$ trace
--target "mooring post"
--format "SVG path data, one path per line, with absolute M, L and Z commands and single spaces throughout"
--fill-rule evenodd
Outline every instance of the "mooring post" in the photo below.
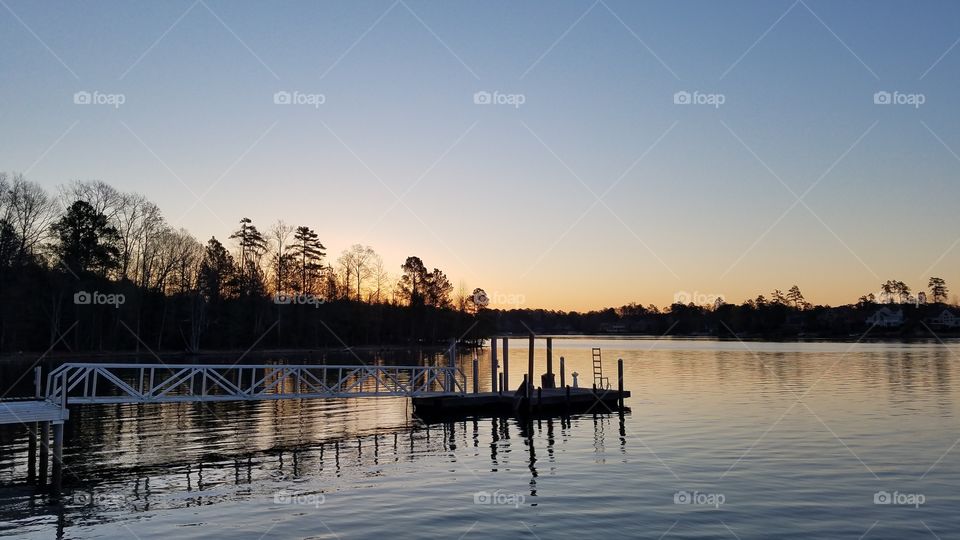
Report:
M 624 401 L 623 368 L 623 362 L 622 358 L 618 360 L 618 394 L 619 408 L 623 409 L 624 405 Z
M 568 415 L 570 411 L 570 386 L 568 385 L 566 386 L 565 387 L 565 411 Z
M 509 338 L 505 337 L 503 339 L 503 386 L 508 392 L 510 391 L 509 380 Z
M 479 361 L 475 353 L 473 360 L 473 393 L 479 393 Z
M 455 390 L 455 376 L 457 364 L 456 351 L 456 340 L 452 338 L 450 342 L 449 361 L 449 366 L 451 368 L 451 376 L 446 381 L 446 392 L 451 392 Z
M 537 413 L 539 414 L 541 410 L 542 398 L 542 387 L 537 387 Z
M 53 422 L 53 435 L 54 439 L 53 454 L 53 468 L 52 485 L 54 494 L 59 494 L 61 489 L 63 462 L 63 449 L 64 427 L 63 420 Z
M 565 381 L 565 361 L 562 355 L 559 360 L 560 380 L 560 387 L 566 386 Z
M 504 381 L 503 383 L 504 378 L 504 374 L 500 372 L 499 377 L 499 384 L 498 389 L 499 395 L 501 395 L 502 396 L 504 388 Z
M 497 337 L 493 337 L 491 340 L 491 390 L 495 392 L 498 390 L 498 373 L 497 350 Z
M 39 400 L 42 399 L 42 377 L 41 368 L 42 367 L 38 366 L 34 368 L 35 374 L 35 381 L 34 379 L 35 387 L 35 398 Z
M 552 338 L 548 337 L 546 340 L 546 364 L 547 374 L 552 376 L 553 372 L 553 349 Z
M 527 383 L 530 387 L 530 396 L 532 394 L 534 375 L 534 364 L 535 342 L 535 337 L 533 333 L 529 334 L 528 358 Z
M 40 422 L 39 438 L 40 440 L 39 449 L 40 453 L 39 458 L 39 464 L 38 477 L 41 485 L 45 485 L 47 480 L 49 449 L 50 423 L 49 421 Z

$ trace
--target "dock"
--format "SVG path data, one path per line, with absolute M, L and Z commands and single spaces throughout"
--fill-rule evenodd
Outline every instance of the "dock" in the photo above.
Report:
M 535 390 L 530 399 L 519 395 L 496 392 L 483 392 L 474 394 L 452 395 L 443 394 L 411 398 L 415 413 L 420 417 L 429 418 L 513 416 L 529 416 L 579 414 L 594 412 L 599 413 L 611 413 L 622 409 L 621 404 L 623 399 L 630 397 L 630 391 L 606 390 L 587 388 L 556 388 Z
M 472 389 L 458 361 L 456 340 L 451 340 L 447 365 L 414 365 L 242 364 L 64 363 L 48 373 L 44 384 L 39 368 L 35 368 L 35 399 L 0 400 L 0 424 L 21 424 L 29 433 L 28 469 L 32 478 L 36 466 L 41 485 L 46 484 L 49 456 L 53 457 L 52 492 L 59 495 L 63 469 L 64 424 L 69 418 L 69 405 L 177 403 L 298 399 L 326 399 L 388 397 L 410 398 L 416 414 L 423 419 L 449 419 L 453 417 L 504 417 L 533 418 L 557 415 L 623 413 L 630 392 L 624 390 L 623 361 L 618 358 L 616 377 L 604 374 L 599 348 L 593 348 L 593 372 L 589 387 L 580 387 L 577 372 L 570 374 L 572 384 L 568 384 L 564 358 L 560 356 L 558 373 L 554 372 L 552 337 L 542 337 L 546 342 L 546 373 L 534 374 L 534 355 L 537 336 L 530 334 L 526 368 L 521 384 L 512 390 L 509 380 L 509 337 L 491 338 L 490 391 L 481 392 L 479 362 L 475 355 L 472 362 Z

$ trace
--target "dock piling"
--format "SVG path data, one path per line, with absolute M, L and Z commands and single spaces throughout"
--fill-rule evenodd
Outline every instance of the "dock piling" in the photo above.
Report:
M 623 362 L 622 358 L 618 360 L 618 400 L 619 408 L 622 409 L 624 408 L 624 399 L 623 395 L 624 391 L 623 372 Z
M 474 355 L 473 362 L 473 393 L 479 393 L 479 361 L 476 355 Z
M 504 374 L 500 372 L 499 377 L 499 388 L 498 386 L 499 395 L 503 396 L 504 384 Z
M 528 395 L 532 395 L 534 376 L 534 364 L 535 342 L 535 337 L 533 333 L 530 333 L 529 337 L 528 352 L 528 358 L 527 383 L 530 388 Z
M 27 424 L 28 434 L 28 481 L 33 481 L 36 477 L 36 469 L 37 465 L 36 461 L 37 455 L 37 444 L 38 422 L 32 422 Z
M 496 392 L 498 388 L 498 373 L 497 350 L 497 338 L 493 337 L 491 340 L 491 390 Z
M 560 387 L 566 386 L 565 381 L 565 360 L 563 356 L 561 356 L 559 361 L 560 379 Z
M 503 337 L 503 386 L 508 392 L 510 391 L 509 380 L 509 338 Z

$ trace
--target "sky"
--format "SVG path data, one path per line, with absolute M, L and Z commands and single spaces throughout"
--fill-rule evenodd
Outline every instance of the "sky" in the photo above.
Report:
M 52 192 L 71 180 L 102 180 L 123 191 L 138 191 L 160 206 L 169 222 L 204 241 L 213 235 L 224 241 L 244 215 L 265 231 L 276 219 L 316 229 L 332 258 L 354 243 L 371 245 L 398 276 L 403 259 L 414 254 L 468 288 L 483 287 L 497 306 L 586 310 L 635 302 L 665 306 L 677 299 L 709 302 L 718 295 L 733 303 L 798 284 L 809 302 L 835 305 L 852 302 L 892 278 L 921 290 L 931 275 L 943 277 L 960 292 L 960 185 L 960 108 L 957 97 L 960 68 L 960 4 L 953 2 L 770 0 L 744 2 L 490 1 L 243 2 L 210 0 L 157 2 L 47 2 L 0 0 L 0 170 L 23 173 Z

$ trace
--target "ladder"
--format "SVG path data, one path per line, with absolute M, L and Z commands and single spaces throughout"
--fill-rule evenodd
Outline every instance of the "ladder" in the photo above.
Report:
M 597 388 L 604 389 L 609 389 L 609 378 L 602 375 L 602 366 L 601 349 L 596 347 L 592 349 L 592 358 L 593 368 L 594 384 Z

